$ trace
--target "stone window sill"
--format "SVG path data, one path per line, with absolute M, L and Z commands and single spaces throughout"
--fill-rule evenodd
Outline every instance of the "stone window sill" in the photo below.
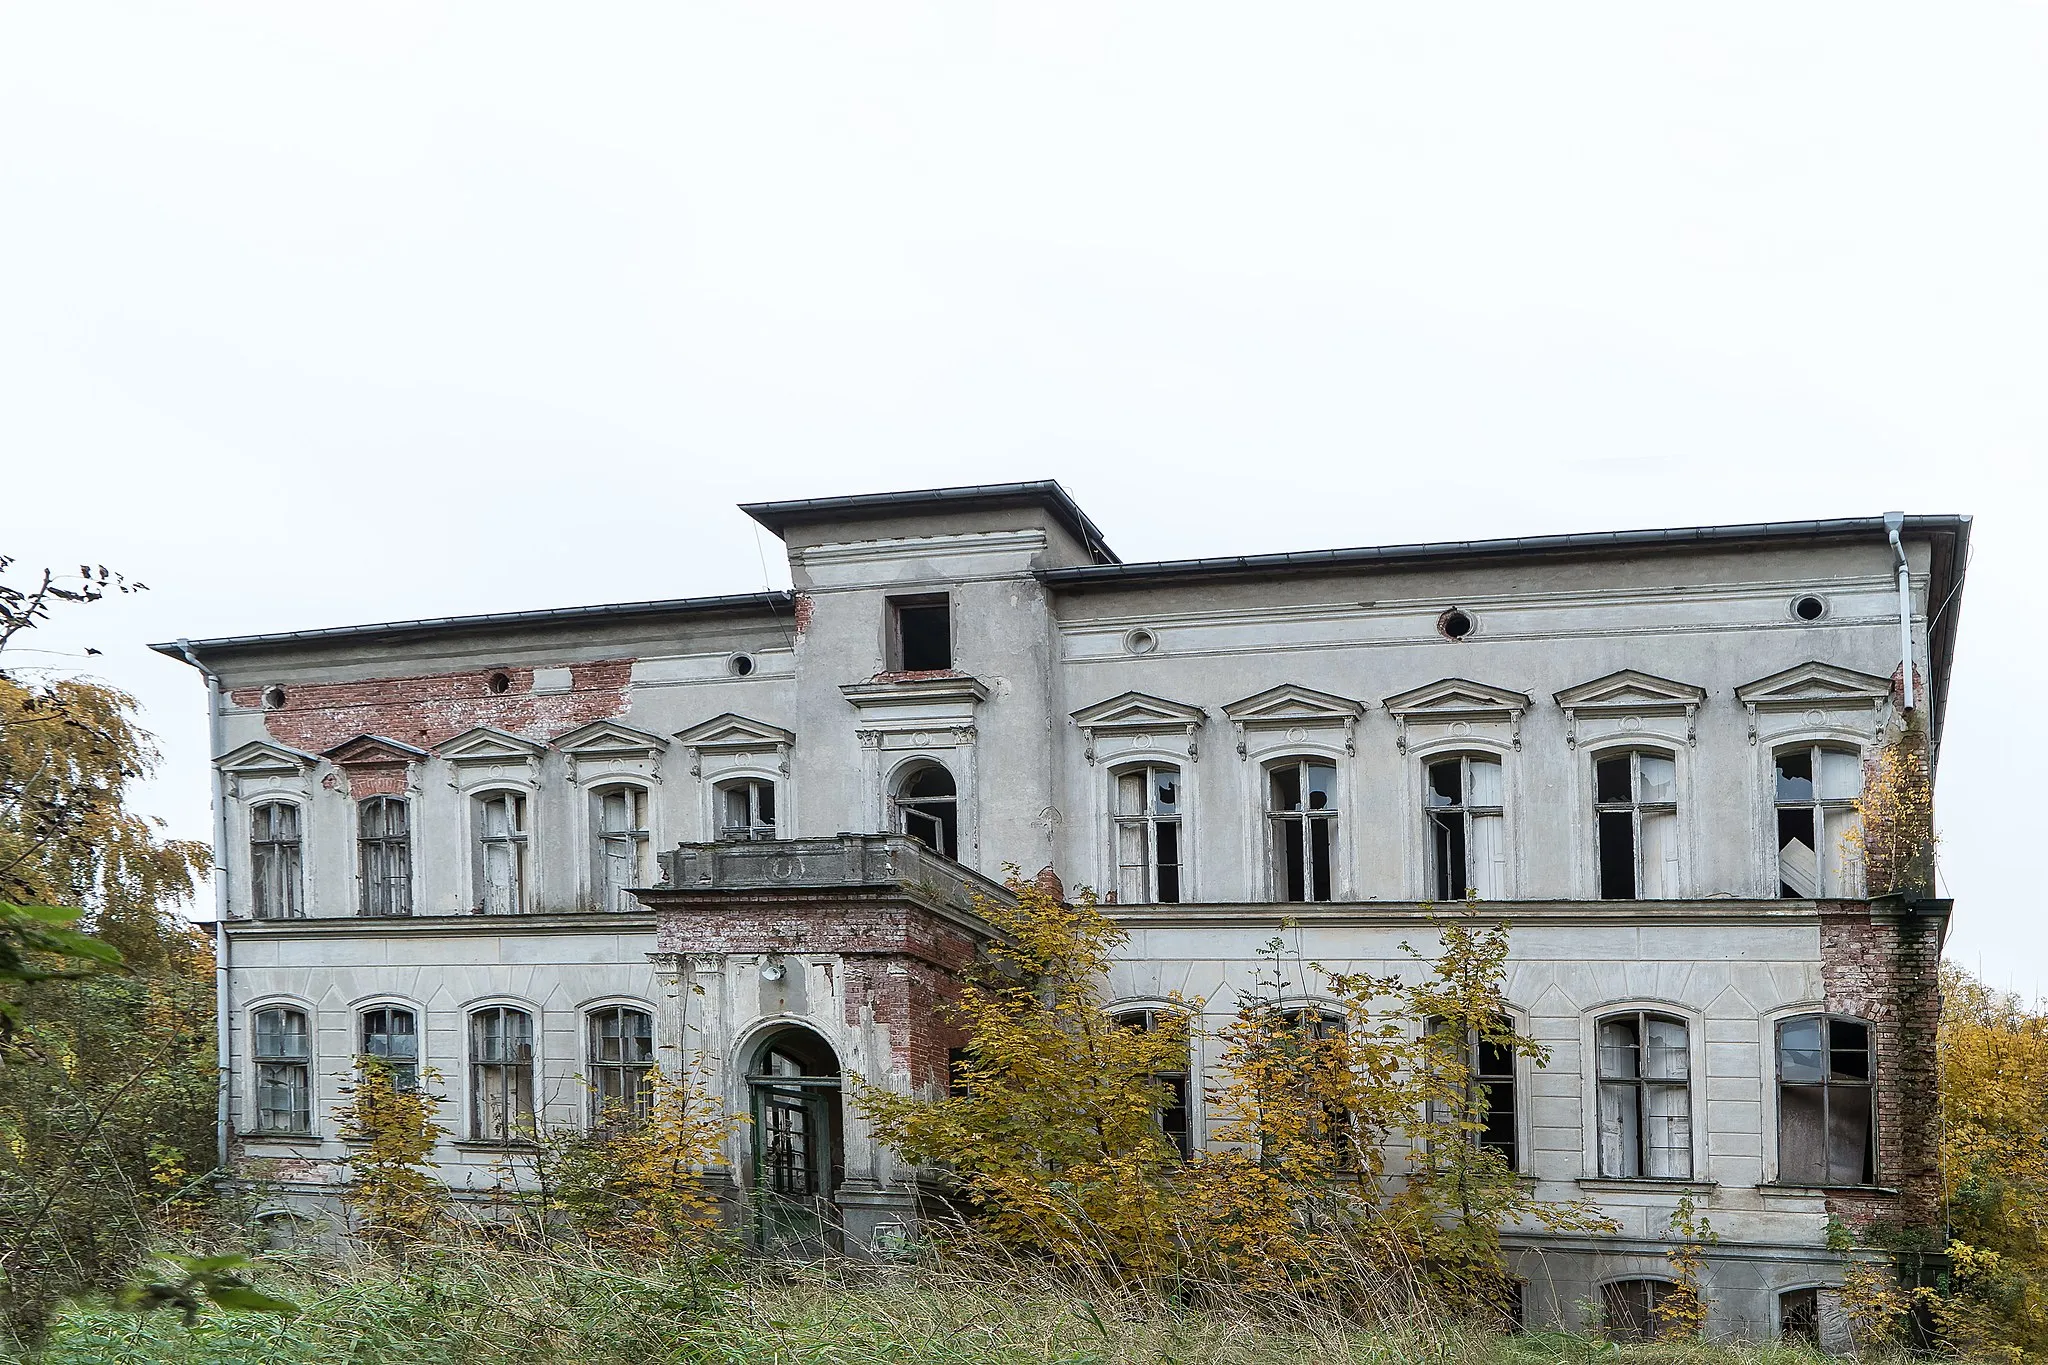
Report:
M 1710 1194 L 1718 1188 L 1718 1182 L 1685 1178 L 1627 1177 L 1591 1177 L 1579 1179 L 1576 1183 L 1582 1188 L 1597 1191 L 1641 1191 L 1645 1192 Z
M 538 1145 L 530 1141 L 510 1141 L 461 1139 L 452 1141 L 449 1145 L 460 1151 L 500 1153 L 530 1153 L 538 1150 Z
M 1900 1192 L 1897 1188 L 1874 1185 L 1812 1185 L 1775 1182 L 1767 1182 L 1757 1186 L 1761 1193 L 1768 1197 L 1817 1197 L 1832 1194 L 1856 1194 L 1897 1196 Z

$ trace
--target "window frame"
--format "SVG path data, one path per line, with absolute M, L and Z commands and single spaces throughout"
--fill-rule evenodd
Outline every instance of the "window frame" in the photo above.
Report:
M 588 821 L 591 900 L 601 912 L 630 913 L 642 908 L 622 896 L 618 903 L 612 903 L 611 891 L 625 892 L 625 887 L 612 888 L 610 878 L 610 844 L 621 841 L 629 844 L 636 885 L 648 885 L 649 851 L 653 846 L 653 792 L 646 782 L 608 778 L 586 788 L 586 813 Z M 608 797 L 624 794 L 628 800 L 629 821 L 637 803 L 638 821 L 622 832 L 605 829 L 604 806 Z
M 781 784 L 774 777 L 752 774 L 737 774 L 720 778 L 713 785 L 713 837 L 715 842 L 753 842 L 774 840 L 780 837 L 780 813 L 783 803 L 783 794 L 779 789 Z M 743 787 L 747 793 L 748 821 L 744 827 L 730 824 L 726 819 L 725 808 L 729 795 Z M 768 810 L 764 815 L 759 797 L 764 789 L 768 795 Z
M 1663 1321 L 1656 1313 L 1659 1302 L 1670 1294 L 1676 1282 L 1652 1275 L 1623 1275 L 1600 1281 L 1596 1286 L 1600 1305 L 1600 1331 L 1607 1339 L 1624 1344 L 1645 1344 L 1659 1340 L 1663 1331 Z M 1610 1292 L 1622 1286 L 1645 1285 L 1643 1322 L 1638 1326 L 1631 1324 L 1631 1334 L 1624 1336 L 1615 1334 L 1610 1309 Z
M 1512 831 L 1508 808 L 1508 766 L 1505 753 L 1491 748 L 1475 746 L 1461 737 L 1459 741 L 1422 751 L 1416 751 L 1422 847 L 1423 899 L 1439 902 L 1463 902 L 1468 896 L 1452 896 L 1446 891 L 1438 847 L 1438 818 L 1449 814 L 1459 817 L 1466 865 L 1462 875 L 1468 894 L 1475 881 L 1472 830 L 1473 818 L 1494 818 L 1500 821 L 1502 852 L 1499 874 L 1502 901 L 1511 897 L 1513 889 Z M 1471 766 L 1476 760 L 1500 768 L 1500 804 L 1480 805 L 1471 801 Z M 1460 803 L 1453 806 L 1433 806 L 1432 768 L 1453 761 L 1460 764 Z
M 1678 1185 L 1697 1183 L 1702 1164 L 1702 1108 L 1694 1082 L 1703 1072 L 1703 1036 L 1699 1019 L 1693 1013 L 1659 1001 L 1613 1002 L 1588 1011 L 1582 1054 L 1593 1059 L 1587 1077 L 1586 1111 L 1590 1120 L 1586 1131 L 1589 1177 L 1605 1181 L 1644 1181 Z M 1638 1073 L 1647 1020 L 1655 1019 L 1679 1025 L 1685 1033 L 1685 1077 L 1678 1081 L 1661 1078 L 1607 1076 L 1601 1040 L 1603 1025 L 1628 1018 L 1637 1022 Z M 1645 1173 L 1648 1163 L 1647 1089 L 1651 1087 L 1684 1091 L 1687 1140 L 1685 1146 L 1685 1175 L 1653 1175 Z M 1601 1139 L 1605 1093 L 1609 1086 L 1631 1086 L 1637 1132 L 1636 1175 L 1606 1170 Z
M 1620 742 L 1586 750 L 1584 774 L 1589 786 L 1592 891 L 1594 900 L 1682 899 L 1690 884 L 1688 840 L 1686 836 L 1685 763 L 1679 750 L 1666 742 L 1631 736 Z M 1643 897 L 1644 871 L 1643 819 L 1645 814 L 1670 816 L 1675 857 L 1670 861 L 1673 882 L 1661 897 Z M 1604 860 L 1603 816 L 1629 814 L 1633 881 L 1629 897 L 1607 895 Z M 1671 801 L 1644 801 L 1641 759 L 1645 756 L 1665 759 L 1673 765 Z M 1629 802 L 1603 801 L 1600 795 L 1599 770 L 1604 763 L 1623 757 L 1629 759 L 1631 795 Z
M 543 1113 L 539 1085 L 542 1069 L 542 1016 L 539 1008 L 520 999 L 489 999 L 465 1005 L 463 1015 L 466 1102 L 469 1109 L 465 1140 L 474 1144 L 504 1147 L 531 1145 L 533 1137 L 516 1135 L 519 1118 L 531 1119 L 536 1137 Z M 527 1021 L 525 1061 L 485 1062 L 478 1059 L 478 1020 L 489 1013 L 522 1015 Z M 484 1091 L 486 1067 L 500 1073 L 498 1089 L 501 1098 L 509 1095 L 515 1104 L 518 1098 L 517 1070 L 526 1069 L 526 1108 L 519 1112 L 507 1103 L 505 1132 L 497 1136 L 484 1132 L 487 1110 Z
M 1773 1062 L 1766 1078 L 1772 1106 L 1771 1152 L 1774 1183 L 1802 1188 L 1837 1189 L 1881 1189 L 1884 1172 L 1880 1142 L 1879 1109 L 1881 1084 L 1879 1040 L 1876 1023 L 1858 1016 L 1811 1007 L 1775 1013 L 1765 1019 L 1767 1045 Z M 1820 1155 L 1824 1168 L 1833 1167 L 1833 1153 L 1826 1140 L 1832 1128 L 1833 1090 L 1860 1091 L 1867 1095 L 1863 1179 L 1844 1182 L 1798 1178 L 1788 1173 L 1786 1147 L 1787 1106 L 1785 1100 L 1788 1087 L 1822 1091 L 1821 1126 L 1823 1145 Z M 1787 1082 L 1784 1077 L 1784 1033 L 1788 1027 L 1811 1020 L 1822 1021 L 1820 1078 L 1819 1082 Z M 1839 1022 L 1864 1028 L 1866 1071 L 1864 1079 L 1835 1080 L 1831 1075 L 1834 1025 Z
M 260 920 L 305 918 L 304 847 L 305 843 L 306 805 L 302 801 L 279 795 L 266 795 L 250 802 L 247 807 L 249 864 L 250 916 Z M 291 811 L 293 828 L 290 839 L 277 837 L 271 812 Z M 281 914 L 270 902 L 282 891 L 285 904 Z
M 957 862 L 960 858 L 963 817 L 959 778 L 945 762 L 933 757 L 920 755 L 901 764 L 891 776 L 889 803 L 892 830 L 918 841 L 942 856 Z M 905 790 L 921 773 L 935 769 L 944 774 L 953 785 L 953 794 L 949 797 L 908 798 Z M 940 845 L 935 847 L 912 830 L 912 817 L 933 820 L 940 830 Z M 946 825 L 941 815 L 926 812 L 919 808 L 930 805 L 949 805 L 952 813 L 952 849 L 943 848 Z
M 413 1001 L 395 998 L 381 998 L 359 1002 L 353 1009 L 354 1030 L 351 1041 L 353 1055 L 359 1059 L 375 1057 L 385 1061 L 392 1071 L 397 1089 L 418 1090 L 420 1074 L 426 1064 L 424 1046 L 426 1034 L 425 1011 Z M 409 1014 L 413 1024 L 414 1053 L 409 1063 L 390 1063 L 389 1055 L 372 1052 L 369 1045 L 371 1015 L 395 1013 Z M 386 1036 L 392 1036 L 387 1027 Z
M 359 916 L 369 918 L 410 917 L 414 912 L 416 867 L 413 855 L 414 819 L 410 795 L 376 793 L 355 802 Z M 384 812 L 395 809 L 401 813 L 405 827 L 397 836 L 388 833 L 388 820 L 376 834 L 368 833 L 371 811 Z M 372 861 L 387 863 L 378 876 L 373 874 Z M 382 908 L 378 908 L 380 886 L 386 891 Z M 403 868 L 395 872 L 387 864 L 402 861 Z
M 585 1119 L 593 1130 L 607 1125 L 607 1106 L 626 1094 L 624 1082 L 635 1073 L 639 1074 L 624 1112 L 611 1115 L 609 1122 L 637 1122 L 652 1114 L 652 1076 L 659 1068 L 658 1020 L 652 1003 L 634 997 L 589 1002 L 580 1009 L 586 1098 Z M 643 1017 L 646 1024 L 646 1061 L 624 1060 L 626 1034 L 619 1033 L 621 1060 L 612 1060 L 599 1057 L 600 1028 L 607 1016 L 622 1020 L 627 1013 Z M 615 1075 L 619 1084 L 608 1088 L 601 1078 Z
M 252 1001 L 245 1012 L 249 1063 L 248 1136 L 261 1140 L 295 1140 L 315 1137 L 314 1116 L 317 1109 L 315 1087 L 317 1072 L 315 1010 L 311 1003 L 292 996 Z M 264 1115 L 274 1111 L 264 1104 L 265 1071 L 270 1066 L 298 1071 L 298 1093 L 303 1105 L 293 1111 L 295 1126 L 284 1128 L 266 1127 Z M 288 1055 L 266 1056 L 262 1043 L 262 1018 L 267 1015 L 296 1016 L 301 1026 L 302 1055 L 295 1057 Z
M 1109 863 L 1119 904 L 1181 904 L 1187 900 L 1186 775 L 1181 764 L 1164 759 L 1146 757 L 1133 759 L 1107 770 Z M 1142 885 L 1142 899 L 1123 901 L 1124 872 L 1134 866 L 1123 861 L 1123 835 L 1128 828 L 1137 830 L 1144 861 L 1135 868 Z M 1119 809 L 1123 778 L 1142 774 L 1144 810 L 1128 814 Z M 1172 812 L 1156 811 L 1158 774 L 1171 772 L 1177 795 Z M 1173 830 L 1174 861 L 1168 865 L 1161 856 L 1161 827 L 1169 827 Z M 1163 897 L 1162 868 L 1172 866 L 1172 895 Z
M 956 670 L 958 654 L 956 633 L 953 628 L 950 592 L 891 595 L 887 599 L 886 673 L 948 672 Z M 913 665 L 906 651 L 903 627 L 904 610 L 919 611 L 943 607 L 946 630 L 945 662 L 941 664 L 919 663 Z
M 532 912 L 533 825 L 534 795 L 522 786 L 493 785 L 466 792 L 470 820 L 471 906 L 474 913 L 519 915 Z M 493 849 L 502 846 L 509 852 L 512 874 L 509 886 L 510 905 L 502 911 L 490 906 L 490 867 Z M 509 800 L 514 818 L 508 834 L 490 833 L 489 808 Z
M 1783 841 L 1777 830 L 1782 811 L 1809 811 L 1818 873 L 1824 873 L 1826 864 L 1821 857 L 1828 813 L 1856 813 L 1855 827 L 1860 829 L 1859 801 L 1868 776 L 1869 751 L 1866 746 L 1838 735 L 1792 734 L 1773 739 L 1764 755 L 1767 790 L 1766 827 L 1771 895 L 1781 899 L 1827 899 L 1860 897 L 1864 891 L 1861 860 L 1839 854 L 1841 886 L 1830 887 L 1822 875 L 1814 897 L 1804 897 L 1788 892 L 1782 868 Z M 1847 798 L 1823 798 L 1820 790 L 1821 754 L 1828 752 L 1855 756 L 1859 774 L 1857 796 Z M 1778 762 L 1781 755 L 1802 751 L 1809 757 L 1811 798 L 1805 802 L 1783 800 L 1780 796 Z
M 1345 866 L 1343 809 L 1346 787 L 1344 765 L 1332 754 L 1299 750 L 1260 759 L 1260 808 L 1263 816 L 1267 897 L 1272 904 L 1328 904 L 1344 899 L 1348 886 L 1340 875 Z M 1303 896 L 1298 900 L 1289 895 L 1288 831 L 1299 828 Z M 1299 804 L 1291 810 L 1277 810 L 1276 777 L 1287 768 L 1295 768 Z M 1326 768 L 1330 771 L 1329 802 L 1324 808 L 1313 809 L 1309 806 L 1310 768 Z M 1327 896 L 1316 897 L 1317 871 L 1312 830 L 1318 825 L 1322 826 L 1327 857 Z
M 1528 1107 L 1523 1101 L 1530 1096 L 1523 1056 L 1512 1048 L 1508 1049 L 1508 1069 L 1506 1073 L 1483 1073 L 1482 1039 L 1477 1028 L 1467 1025 L 1463 1045 L 1468 1084 L 1488 1087 L 1488 1114 L 1492 1113 L 1492 1086 L 1503 1083 L 1510 1087 L 1511 1106 L 1508 1112 L 1513 1146 L 1504 1153 L 1509 1171 L 1517 1175 L 1525 1174 L 1525 1164 L 1529 1156 Z M 1463 1138 L 1470 1143 L 1500 1151 L 1501 1145 L 1481 1130 L 1464 1132 Z M 1524 1021 L 1513 1012 L 1503 1012 L 1497 1017 L 1515 1034 L 1525 1037 Z M 1444 1017 L 1436 1016 L 1424 1021 L 1424 1029 L 1432 1035 L 1450 1022 Z
M 1113 1025 L 1130 1028 L 1134 1019 L 1142 1021 L 1138 1031 L 1147 1034 L 1157 1032 L 1160 1017 L 1171 1015 L 1178 1019 L 1186 1040 L 1186 1062 L 1180 1071 L 1153 1073 L 1153 1080 L 1167 1086 L 1178 1101 L 1162 1111 L 1155 1109 L 1154 1117 L 1166 1139 L 1180 1152 L 1183 1160 L 1190 1160 L 1199 1145 L 1194 1078 L 1196 1074 L 1194 1015 L 1184 1007 L 1150 1001 L 1121 1001 L 1105 1007 L 1104 1014 Z M 1170 1119 L 1176 1109 L 1181 1118 L 1178 1126 L 1170 1125 Z

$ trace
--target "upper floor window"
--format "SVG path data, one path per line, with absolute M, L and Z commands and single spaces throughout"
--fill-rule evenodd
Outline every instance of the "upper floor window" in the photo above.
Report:
M 531 1139 L 535 1133 L 533 1017 L 524 1010 L 507 1006 L 491 1006 L 476 1010 L 470 1015 L 471 1135 L 475 1140 L 505 1142 Z
M 938 763 L 924 763 L 908 771 L 900 781 L 895 801 L 898 828 L 902 832 L 922 842 L 945 857 L 958 860 L 959 833 L 957 791 L 953 776 Z
M 404 797 L 380 796 L 366 799 L 359 806 L 358 834 L 362 914 L 373 916 L 411 914 L 411 855 L 408 806 Z
M 1781 1022 L 1777 1030 L 1779 1123 L 1778 1179 L 1784 1183 L 1818 1185 L 1867 1185 L 1875 1183 L 1873 1072 L 1869 1024 L 1860 1020 L 1811 1014 Z
M 1604 1017 L 1597 1025 L 1598 1089 L 1598 1169 L 1603 1177 L 1688 1179 L 1692 1174 L 1688 1028 L 1683 1020 L 1653 1013 L 1631 1012 Z
M 1180 768 L 1169 765 L 1154 765 L 1123 770 L 1113 775 L 1113 829 L 1118 867 L 1117 898 L 1121 904 L 1174 903 L 1181 902 L 1181 844 Z
M 1639 750 L 1599 757 L 1595 760 L 1599 886 L 1602 899 L 1659 899 L 1679 895 L 1679 863 L 1676 760 L 1668 754 L 1650 750 Z
M 275 800 L 256 805 L 251 809 L 251 886 L 253 915 L 260 919 L 301 917 L 304 913 L 302 899 L 302 852 L 299 805 Z
M 1466 1028 L 1459 1055 L 1466 1070 L 1468 1088 L 1467 1109 L 1462 1117 L 1439 1112 L 1433 1116 L 1437 1122 L 1462 1120 L 1476 1125 L 1468 1134 L 1476 1145 L 1498 1152 L 1510 1171 L 1519 1169 L 1516 1055 L 1513 1045 L 1488 1037 L 1482 1029 Z M 1441 1037 L 1451 1025 L 1442 1018 L 1430 1020 L 1429 1031 Z M 1511 1020 L 1499 1019 L 1496 1033 L 1504 1037 L 1512 1034 Z
M 1334 899 L 1334 868 L 1337 839 L 1336 772 L 1334 764 L 1319 759 L 1287 760 L 1268 768 L 1268 814 L 1272 847 L 1272 875 L 1276 899 L 1293 902 L 1328 901 Z
M 642 787 L 625 785 L 601 788 L 591 796 L 598 904 L 602 910 L 615 912 L 636 910 L 638 905 L 628 888 L 647 885 L 646 859 L 651 836 L 648 827 L 648 793 Z
M 612 1006 L 594 1010 L 587 1017 L 587 1061 L 592 1121 L 599 1122 L 616 1118 L 644 1118 L 651 1110 L 653 1098 L 651 1076 L 654 1065 L 653 1016 L 646 1010 L 627 1006 Z
M 310 1040 L 307 1014 L 296 1008 L 272 1007 L 258 1010 L 252 1018 L 252 1051 L 255 1073 L 257 1133 L 303 1135 L 311 1132 L 311 1073 Z
M 389 1069 L 394 1085 L 401 1089 L 415 1089 L 418 1084 L 419 1036 L 416 1016 L 411 1009 L 395 1006 L 380 1006 L 363 1011 L 360 1018 L 361 1056 L 378 1060 Z
M 954 667 L 949 600 L 944 594 L 890 598 L 889 671 L 909 672 L 950 670 Z
M 777 837 L 776 794 L 774 782 L 768 779 L 748 778 L 723 782 L 715 789 L 718 812 L 717 838 L 729 841 L 772 840 Z
M 1778 749 L 1774 758 L 1779 891 L 1782 897 L 1807 898 L 1853 895 L 1856 873 L 1844 842 L 1860 827 L 1856 802 L 1862 790 L 1863 766 L 1859 752 L 1811 744 Z
M 527 909 L 526 873 L 527 859 L 526 797 L 514 792 L 496 792 L 478 797 L 475 802 L 477 905 L 482 912 L 496 914 L 521 913 Z
M 1437 900 L 1504 899 L 1506 894 L 1502 767 L 1499 760 L 1466 754 L 1429 761 L 1426 771 L 1432 893 Z
M 1179 1070 L 1155 1073 L 1151 1079 L 1166 1090 L 1166 1104 L 1154 1114 L 1163 1134 L 1186 1160 L 1192 1153 L 1192 1136 L 1189 1103 L 1189 1067 L 1184 1053 Z M 1119 1026 L 1147 1034 L 1172 1031 L 1184 1040 L 1187 1034 L 1186 1019 L 1177 1012 L 1150 1007 L 1121 1011 L 1112 1016 L 1112 1021 Z

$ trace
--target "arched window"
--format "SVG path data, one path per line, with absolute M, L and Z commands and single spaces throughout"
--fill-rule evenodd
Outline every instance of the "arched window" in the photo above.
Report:
M 1288 759 L 1268 769 L 1268 815 L 1272 844 L 1272 880 L 1276 899 L 1290 902 L 1329 901 L 1334 898 L 1334 869 L 1337 838 L 1336 768 L 1331 762 L 1313 759 Z
M 1595 760 L 1599 886 L 1602 899 L 1654 899 L 1674 897 L 1680 893 L 1676 761 L 1670 754 L 1649 749 L 1598 755 Z
M 1845 842 L 1861 825 L 1856 803 L 1862 789 L 1863 765 L 1859 752 L 1809 743 L 1778 749 L 1774 757 L 1779 894 L 1783 897 L 1804 899 L 1853 895 L 1859 878 Z
M 534 1023 L 527 1011 L 503 1005 L 477 1009 L 470 1015 L 471 1137 L 477 1141 L 507 1142 L 531 1140 L 535 1134 Z
M 273 801 L 256 804 L 251 810 L 251 876 L 252 913 L 257 919 L 302 918 L 302 850 L 299 805 L 290 802 Z
M 774 840 L 777 836 L 776 799 L 775 782 L 760 778 L 742 778 L 720 783 L 716 790 L 718 817 L 717 839 L 724 841 L 757 841 Z
M 360 1020 L 360 1050 L 362 1056 L 379 1060 L 389 1068 L 395 1086 L 401 1089 L 415 1089 L 418 1084 L 419 1036 L 416 1016 L 411 1009 L 397 1006 L 378 1006 L 363 1011 Z
M 1167 1102 L 1154 1113 L 1163 1134 L 1186 1160 L 1192 1155 L 1192 1138 L 1189 1103 L 1189 1066 L 1184 1052 L 1179 1070 L 1157 1072 L 1151 1078 L 1168 1092 Z M 1185 1016 L 1176 1011 L 1147 1007 L 1116 1012 L 1111 1019 L 1116 1025 L 1146 1034 L 1172 1030 L 1185 1042 L 1188 1030 Z
M 1291 1052 L 1293 1061 L 1311 1072 L 1325 1069 L 1334 1059 L 1329 1055 L 1337 1049 L 1318 1046 L 1325 1041 L 1341 1037 L 1348 1030 L 1345 1016 L 1334 1011 L 1310 1007 L 1296 1007 L 1282 1011 L 1282 1017 L 1296 1035 L 1295 1046 L 1282 1051 L 1284 1056 Z M 1315 1138 L 1331 1148 L 1333 1161 L 1343 1165 L 1352 1154 L 1353 1125 L 1351 1112 L 1339 1104 L 1326 1103 L 1318 1119 Z
M 1181 899 L 1181 841 L 1180 768 L 1162 764 L 1128 768 L 1113 774 L 1113 838 L 1118 867 L 1117 898 L 1120 904 L 1179 903 Z
M 1662 1333 L 1663 1321 L 1657 1315 L 1658 1308 L 1670 1292 L 1671 1286 L 1667 1281 L 1651 1279 L 1631 1279 L 1610 1282 L 1601 1286 L 1602 1317 L 1605 1334 L 1616 1342 L 1639 1343 L 1655 1340 Z
M 1785 1341 L 1804 1342 L 1817 1349 L 1821 1346 L 1821 1315 L 1820 1292 L 1817 1288 L 1809 1287 L 1783 1291 L 1778 1296 L 1779 1338 Z
M 474 798 L 475 866 L 477 881 L 476 906 L 483 914 L 518 914 L 528 909 L 526 883 L 528 833 L 526 797 L 518 792 L 490 792 Z
M 1506 893 L 1502 765 L 1498 759 L 1477 755 L 1456 755 L 1430 760 L 1426 768 L 1426 792 L 1432 893 L 1437 900 L 1504 900 Z
M 1496 1023 L 1494 1039 L 1478 1028 L 1464 1028 L 1458 1055 L 1467 1074 L 1469 1097 L 1463 1120 L 1479 1126 L 1468 1135 L 1475 1144 L 1499 1153 L 1509 1170 L 1519 1170 L 1516 1058 L 1514 1046 L 1496 1039 L 1514 1034 L 1512 1021 L 1503 1016 Z M 1451 1027 L 1448 1020 L 1437 1018 L 1429 1021 L 1429 1032 L 1442 1038 Z M 1431 1116 L 1439 1123 L 1460 1121 L 1460 1117 L 1440 1110 Z
M 301 1009 L 281 1006 L 258 1009 L 252 1017 L 252 1056 L 255 1070 L 256 1126 L 258 1134 L 307 1135 L 311 1130 L 311 1077 L 310 1034 L 307 1015 Z
M 1598 1092 L 1598 1170 L 1605 1177 L 1686 1179 L 1692 1176 L 1692 1140 L 1689 1077 L 1690 1054 L 1687 1024 L 1681 1019 L 1654 1013 L 1633 1011 L 1604 1017 L 1597 1024 Z
M 362 901 L 361 913 L 367 916 L 403 916 L 411 914 L 411 870 L 409 812 L 405 798 L 379 795 L 360 802 L 358 809 L 359 869 Z
M 948 858 L 958 860 L 958 828 L 957 791 L 952 774 L 937 763 L 923 763 L 906 773 L 900 783 L 895 801 L 899 830 Z
M 628 1006 L 610 1006 L 591 1011 L 587 1017 L 587 1062 L 592 1121 L 596 1124 L 613 1118 L 644 1118 L 652 1108 L 651 1074 L 654 1066 L 653 1016 L 646 1010 Z
M 1869 1026 L 1865 1021 L 1825 1015 L 1809 1015 L 1782 1021 L 1777 1028 L 1778 1083 L 1778 1180 L 1783 1183 L 1815 1185 L 1875 1185 L 1874 1088 Z
M 640 908 L 628 888 L 648 885 L 646 858 L 651 836 L 647 826 L 648 795 L 644 787 L 619 785 L 596 789 L 590 796 L 595 870 L 594 882 L 601 910 L 613 912 L 630 911 Z

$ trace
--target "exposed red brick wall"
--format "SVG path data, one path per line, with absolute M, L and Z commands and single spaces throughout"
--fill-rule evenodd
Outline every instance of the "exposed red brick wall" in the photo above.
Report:
M 1829 1210 L 1853 1225 L 1889 1223 L 1911 1228 L 1935 1228 L 1941 1222 L 1938 1166 L 1939 1112 L 1936 1048 L 1940 1015 L 1939 962 L 1945 919 L 1939 914 L 1899 912 L 1896 902 L 1841 901 L 1821 904 L 1821 958 L 1826 1005 L 1830 1012 L 1853 1015 L 1870 1022 L 1877 1075 L 1877 1181 L 1899 1193 L 1841 1192 L 1828 1195 Z
M 907 1072 L 913 1091 L 927 1093 L 943 1090 L 949 1078 L 951 1050 L 964 1044 L 964 1036 L 941 1017 L 942 1008 L 961 991 L 959 978 L 921 962 L 884 958 L 849 967 L 847 982 L 846 1023 L 858 1027 L 866 1013 L 889 1030 L 893 1066 Z
M 796 636 L 801 637 L 807 633 L 812 618 L 814 607 L 812 596 L 807 593 L 797 593 L 794 598 L 794 631 Z
M 569 665 L 573 684 L 568 692 L 535 694 L 532 667 L 488 668 L 456 673 L 407 676 L 338 684 L 287 684 L 285 705 L 264 715 L 267 730 L 278 743 L 319 754 L 355 736 L 372 733 L 427 749 L 476 726 L 489 726 L 535 739 L 547 739 L 589 722 L 621 715 L 627 708 L 632 659 L 619 659 Z M 263 706 L 261 687 L 232 690 L 232 704 L 252 708 Z M 504 673 L 510 683 L 503 694 L 492 694 L 488 682 L 494 673 Z
M 378 795 L 404 795 L 408 785 L 408 768 L 402 765 L 373 764 L 369 765 L 341 765 L 339 775 L 331 774 L 322 782 L 331 789 L 340 788 L 351 798 L 360 799 Z

